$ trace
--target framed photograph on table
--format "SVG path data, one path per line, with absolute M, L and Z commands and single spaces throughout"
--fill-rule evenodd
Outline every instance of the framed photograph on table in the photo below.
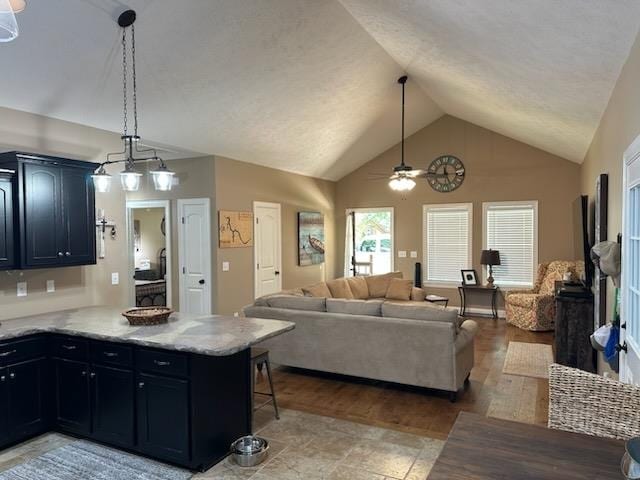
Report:
M 469 270 L 461 270 L 462 280 L 463 285 L 475 286 L 478 285 L 477 275 L 475 270 L 471 269 Z

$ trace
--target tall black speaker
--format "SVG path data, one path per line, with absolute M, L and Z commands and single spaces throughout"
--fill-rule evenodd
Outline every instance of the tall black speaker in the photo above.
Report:
M 415 266 L 415 273 L 414 282 L 416 287 L 418 288 L 422 288 L 422 272 L 421 263 L 416 261 Z

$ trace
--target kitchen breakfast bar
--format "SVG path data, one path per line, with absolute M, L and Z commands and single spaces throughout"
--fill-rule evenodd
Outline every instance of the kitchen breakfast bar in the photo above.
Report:
M 200 316 L 173 313 L 168 324 L 153 326 L 130 326 L 117 307 L 89 307 L 6 320 L 0 324 L 0 450 L 48 431 L 56 431 L 91 440 L 194 470 L 205 470 L 226 456 L 232 441 L 251 432 L 252 416 L 250 346 L 295 328 L 292 322 L 212 315 Z

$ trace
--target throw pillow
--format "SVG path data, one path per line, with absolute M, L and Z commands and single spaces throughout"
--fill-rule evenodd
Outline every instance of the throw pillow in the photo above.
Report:
M 388 289 L 390 282 L 392 278 L 402 278 L 402 272 L 392 272 L 386 274 L 369 276 L 365 277 L 369 292 L 369 298 L 384 298 Z
M 354 277 L 348 277 L 347 281 L 354 298 L 359 299 L 365 299 L 365 300 L 369 298 L 369 290 L 365 278 L 360 276 Z
M 318 297 L 331 298 L 331 293 L 325 282 L 321 282 L 302 288 L 303 293 L 307 296 Z
M 426 292 L 421 288 L 416 287 L 412 287 L 411 296 L 411 300 L 414 301 L 424 301 L 426 297 Z
M 386 299 L 395 300 L 400 300 L 409 301 L 411 298 L 411 293 L 413 285 L 412 280 L 406 280 L 394 278 L 390 280 L 388 289 L 385 296 Z
M 326 282 L 327 286 L 330 291 L 333 298 L 353 299 L 354 296 L 349 286 L 349 284 L 345 278 L 340 278 Z

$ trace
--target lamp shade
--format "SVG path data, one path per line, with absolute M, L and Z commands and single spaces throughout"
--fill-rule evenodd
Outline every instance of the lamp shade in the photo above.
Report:
M 14 11 L 9 1 L 10 0 L 0 0 L 0 42 L 8 42 L 15 39 L 19 33 L 18 27 Z
M 483 265 L 487 265 L 492 266 L 501 265 L 500 256 L 499 251 L 490 249 L 488 250 L 483 250 L 481 254 L 481 258 L 480 263 Z

